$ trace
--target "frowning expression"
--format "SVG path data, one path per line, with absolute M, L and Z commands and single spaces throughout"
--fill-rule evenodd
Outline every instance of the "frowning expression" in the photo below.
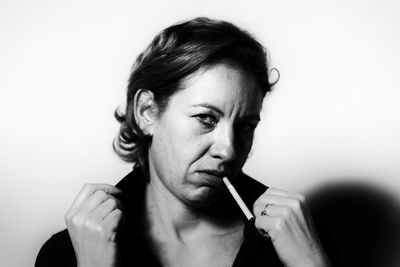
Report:
M 262 91 L 258 84 L 252 75 L 235 66 L 220 63 L 205 70 L 200 70 L 191 76 L 185 83 L 182 90 L 175 93 L 170 99 L 166 108 L 154 123 L 152 142 L 149 151 L 150 180 L 152 185 L 164 192 L 190 205 L 203 206 L 215 200 L 222 187 L 222 176 L 228 176 L 232 181 L 236 178 L 247 158 L 253 142 L 254 131 L 258 123 L 263 100 Z

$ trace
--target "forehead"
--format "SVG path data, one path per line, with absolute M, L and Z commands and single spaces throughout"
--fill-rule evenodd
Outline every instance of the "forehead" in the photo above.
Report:
M 216 106 L 227 113 L 239 113 L 245 115 L 248 113 L 257 114 L 260 112 L 263 100 L 262 91 L 254 76 L 238 67 L 227 64 L 221 63 L 206 69 L 200 70 L 196 72 L 192 75 L 183 83 L 182 90 L 178 91 L 170 100 L 171 105 L 177 104 L 183 106 L 193 106 L 201 104 L 208 104 Z

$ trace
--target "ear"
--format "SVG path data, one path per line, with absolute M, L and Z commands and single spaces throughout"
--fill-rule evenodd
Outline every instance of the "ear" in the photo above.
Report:
M 154 124 L 157 118 L 158 110 L 157 105 L 154 100 L 154 95 L 151 91 L 144 89 L 140 89 L 135 93 L 134 104 L 134 113 L 135 119 L 139 127 L 145 135 L 153 135 Z

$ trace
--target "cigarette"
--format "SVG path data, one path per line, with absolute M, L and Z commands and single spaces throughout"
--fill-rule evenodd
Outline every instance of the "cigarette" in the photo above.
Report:
M 248 221 L 250 221 L 254 220 L 254 216 L 253 215 L 247 207 L 245 203 L 244 203 L 242 199 L 239 195 L 236 190 L 230 182 L 228 178 L 227 177 L 223 177 L 223 181 L 229 191 L 233 197 L 236 202 L 239 206 L 246 217 Z

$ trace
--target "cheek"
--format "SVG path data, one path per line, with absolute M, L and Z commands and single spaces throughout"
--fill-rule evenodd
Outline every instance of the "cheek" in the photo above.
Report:
M 236 150 L 240 159 L 245 161 L 247 158 L 251 150 L 253 142 L 253 135 L 250 135 L 246 136 L 240 136 L 240 138 L 238 138 L 236 146 Z
M 173 122 L 166 120 L 157 128 L 157 136 L 154 137 L 154 145 L 156 150 L 157 156 L 167 164 L 167 167 L 175 171 L 183 171 L 190 167 L 191 163 L 197 160 L 204 152 L 206 146 L 204 140 L 200 135 L 196 133 L 196 129 L 191 125 L 191 121 L 186 118 L 181 118 Z
M 173 130 L 175 130 L 163 127 L 158 129 L 153 138 L 152 148 L 154 156 L 157 160 L 156 159 L 156 164 L 161 166 L 157 167 L 161 167 L 163 172 L 171 173 L 170 172 L 176 169 L 177 163 L 179 160 L 179 151 L 176 142 L 176 135 Z

